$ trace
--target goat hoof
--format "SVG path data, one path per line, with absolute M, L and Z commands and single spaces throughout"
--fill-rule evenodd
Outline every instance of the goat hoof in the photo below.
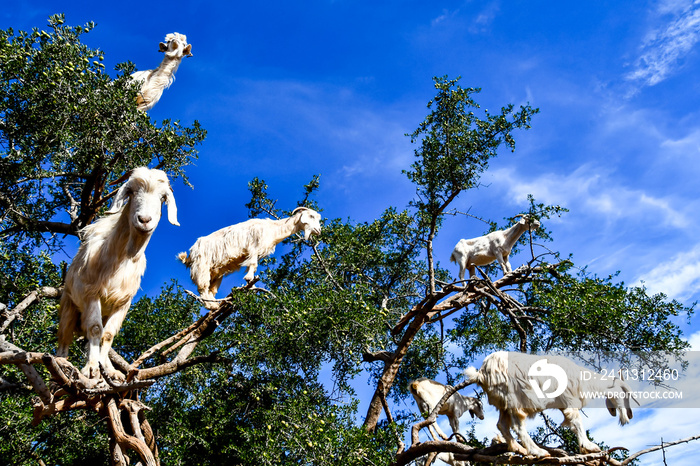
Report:
M 100 378 L 100 373 L 98 364 L 94 363 L 88 363 L 81 371 L 82 375 L 90 379 L 95 379 Z
M 119 371 L 113 369 L 107 371 L 107 375 L 113 380 L 121 382 L 124 382 L 126 379 L 125 375 Z
M 514 441 L 508 441 L 507 443 L 506 441 L 507 447 L 507 449 L 512 452 L 518 454 L 522 456 L 526 456 L 530 453 L 527 450 L 518 443 Z
M 546 450 L 539 448 L 534 448 L 527 452 L 527 456 L 533 456 L 539 458 L 549 456 L 549 454 Z
M 599 446 L 591 442 L 582 445 L 580 449 L 582 454 L 595 453 L 600 452 L 601 450 Z

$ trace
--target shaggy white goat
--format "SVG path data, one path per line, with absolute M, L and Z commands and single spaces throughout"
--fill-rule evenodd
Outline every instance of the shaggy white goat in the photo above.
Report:
M 458 392 L 454 392 L 437 413 L 447 415 L 452 430 L 455 434 L 459 433 L 459 418 L 468 411 L 473 419 L 474 415 L 483 421 L 484 418 L 483 410 L 480 400 L 476 398 L 465 396 Z M 414 398 L 421 413 L 430 413 L 445 394 L 446 390 L 446 386 L 438 382 L 423 377 L 415 380 L 410 383 L 408 388 Z M 449 438 L 438 428 L 437 423 L 432 423 L 427 427 L 434 439 L 440 437 L 446 440 Z
M 99 362 L 111 376 L 121 377 L 109 361 L 108 353 L 129 308 L 132 299 L 138 289 L 146 266 L 145 249 L 161 217 L 161 207 L 164 202 L 168 207 L 168 220 L 174 225 L 178 225 L 175 200 L 166 174 L 160 170 L 139 167 L 126 174 L 130 177 L 118 190 L 112 206 L 107 212 L 111 214 L 101 218 L 81 231 L 82 242 L 66 274 L 65 287 L 61 298 L 57 356 L 67 357 L 74 332 L 86 335 L 88 342 L 88 362 L 81 372 L 89 378 L 99 377 Z
M 271 255 L 274 251 L 276 245 L 292 234 L 303 231 L 305 241 L 312 234 L 320 235 L 321 229 L 320 223 L 321 215 L 314 210 L 304 207 L 297 207 L 290 217 L 277 220 L 267 219 L 252 219 L 223 228 L 207 236 L 199 237 L 188 253 L 182 252 L 177 256 L 190 270 L 191 279 L 197 287 L 201 297 L 205 299 L 213 299 L 225 275 L 237 271 L 242 267 L 247 267 L 247 272 L 244 278 L 248 284 L 254 280 L 259 259 Z
M 460 280 L 464 280 L 465 270 L 468 269 L 470 273 L 470 279 L 475 273 L 475 266 L 487 265 L 497 260 L 503 269 L 504 275 L 512 271 L 509 261 L 509 255 L 514 245 L 523 233 L 528 230 L 533 231 L 540 227 L 540 223 L 536 219 L 530 220 L 528 216 L 524 214 L 519 222 L 507 229 L 495 231 L 483 236 L 471 239 L 461 239 L 455 247 L 449 259 L 460 266 L 459 276 Z
M 141 83 L 140 93 L 137 97 L 137 105 L 139 110 L 144 111 L 150 110 L 160 99 L 164 90 L 170 86 L 174 80 L 174 75 L 178 68 L 183 57 L 192 57 L 191 44 L 187 44 L 187 39 L 185 35 L 177 33 L 166 34 L 165 41 L 159 44 L 159 51 L 165 53 L 163 60 L 156 69 L 135 72 L 130 75 L 132 79 Z
M 479 370 L 471 367 L 464 371 L 468 383 L 477 383 L 486 393 L 490 404 L 497 408 L 500 413 L 497 425 L 510 451 L 537 456 L 546 456 L 547 452 L 536 445 L 529 435 L 525 426 L 526 418 L 548 409 L 560 409 L 564 416 L 564 426 L 568 426 L 576 433 L 580 450 L 584 453 L 600 451 L 599 447 L 587 439 L 581 420 L 579 409 L 584 407 L 589 399 L 596 396 L 606 396 L 606 406 L 613 417 L 618 413 L 620 425 L 627 424 L 633 415 L 630 405 L 631 392 L 628 384 L 619 379 L 605 380 L 601 375 L 584 368 L 562 356 L 541 356 L 512 352 L 496 352 L 487 356 Z M 511 427 L 520 438 L 522 448 L 511 434 Z M 557 386 L 555 390 L 551 390 L 553 380 Z

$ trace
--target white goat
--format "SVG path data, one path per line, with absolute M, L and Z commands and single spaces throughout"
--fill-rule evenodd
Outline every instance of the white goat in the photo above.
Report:
M 130 177 L 118 190 L 108 215 L 81 230 L 82 242 L 66 274 L 65 287 L 61 298 L 57 356 L 67 357 L 74 332 L 86 335 L 88 342 L 88 361 L 81 373 L 90 378 L 99 377 L 99 362 L 104 366 L 110 376 L 121 378 L 121 374 L 115 371 L 108 357 L 108 353 L 130 306 L 131 301 L 138 289 L 146 266 L 145 249 L 161 217 L 161 207 L 163 203 L 168 204 L 168 222 L 178 226 L 175 200 L 166 174 L 160 170 L 139 167 L 126 174 Z
M 530 220 L 527 215 L 523 215 L 519 222 L 507 229 L 495 231 L 483 236 L 471 239 L 461 239 L 455 247 L 449 259 L 460 266 L 459 276 L 460 280 L 464 280 L 465 270 L 468 269 L 470 273 L 470 278 L 474 276 L 476 266 L 487 265 L 495 261 L 499 262 L 505 275 L 512 271 L 509 261 L 509 255 L 514 245 L 523 233 L 528 230 L 533 231 L 539 228 L 540 224 L 538 220 Z
M 164 90 L 170 86 L 174 80 L 174 75 L 178 68 L 183 57 L 189 57 L 193 56 L 191 52 L 191 44 L 187 44 L 187 39 L 185 35 L 177 33 L 166 34 L 165 41 L 159 44 L 159 51 L 165 53 L 163 60 L 156 69 L 135 72 L 130 75 L 133 80 L 141 83 L 140 93 L 137 97 L 137 106 L 140 111 L 147 111 L 154 107 L 161 97 Z
M 596 396 L 606 396 L 605 404 L 613 417 L 618 413 L 620 425 L 627 424 L 633 415 L 630 405 L 631 392 L 628 384 L 619 379 L 605 380 L 603 376 L 584 368 L 562 356 L 541 356 L 512 352 L 496 352 L 487 356 L 479 370 L 471 367 L 463 371 L 468 383 L 477 383 L 486 393 L 490 404 L 497 408 L 500 414 L 497 425 L 510 451 L 537 456 L 546 456 L 547 452 L 536 445 L 529 435 L 525 426 L 526 418 L 548 409 L 560 409 L 564 416 L 564 426 L 569 426 L 577 436 L 579 447 L 582 453 L 601 451 L 599 447 L 587 439 L 582 423 L 579 410 L 584 407 L 589 399 Z M 516 441 L 511 434 L 511 427 L 519 437 L 522 447 Z M 558 387 L 550 391 L 553 379 Z
M 484 415 L 481 403 L 479 399 L 465 396 L 458 392 L 454 392 L 437 413 L 447 415 L 451 427 L 454 434 L 459 433 L 459 418 L 468 411 L 473 419 L 474 415 L 483 421 Z M 446 390 L 446 386 L 438 382 L 422 377 L 411 382 L 408 387 L 415 400 L 418 407 L 421 413 L 430 413 L 445 394 Z M 447 441 L 448 438 L 437 425 L 437 423 L 432 423 L 427 428 L 435 440 L 439 436 Z
M 254 280 L 259 259 L 271 255 L 274 251 L 276 245 L 292 234 L 303 231 L 305 241 L 312 234 L 320 235 L 321 229 L 320 223 L 321 215 L 314 210 L 304 207 L 297 207 L 290 217 L 277 220 L 267 219 L 252 219 L 226 227 L 198 239 L 190 249 L 189 254 L 182 252 L 177 256 L 190 270 L 191 279 L 197 287 L 201 297 L 205 299 L 213 299 L 225 275 L 237 271 L 242 267 L 247 267 L 247 272 L 244 278 L 248 284 Z

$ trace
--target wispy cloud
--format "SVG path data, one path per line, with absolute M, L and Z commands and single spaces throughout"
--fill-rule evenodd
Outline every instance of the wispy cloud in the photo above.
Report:
M 656 197 L 638 189 L 629 188 L 618 184 L 605 170 L 585 165 L 569 174 L 546 173 L 534 178 L 527 179 L 519 176 L 513 168 L 503 168 L 493 172 L 493 184 L 504 187 L 513 201 L 518 204 L 525 204 L 528 194 L 532 194 L 537 200 L 545 203 L 562 205 L 580 212 L 603 217 L 609 222 L 631 217 L 660 219 L 660 224 L 680 229 L 688 227 L 690 222 L 686 214 L 674 207 L 670 200 Z
M 699 351 L 700 353 L 700 331 L 697 331 L 690 336 L 688 340 L 691 346 L 690 345 L 690 350 L 693 351 Z
M 666 79 L 681 66 L 682 59 L 686 57 L 700 40 L 700 1 L 696 0 L 691 3 L 685 2 L 664 2 L 656 12 L 666 17 L 671 15 L 671 19 L 662 26 L 649 32 L 642 44 L 639 56 L 635 62 L 633 71 L 626 76 L 628 80 L 638 83 L 643 86 L 653 86 Z
M 695 129 L 695 130 L 681 138 L 677 139 L 666 139 L 661 143 L 661 147 L 668 156 L 673 156 L 678 160 L 695 161 L 700 151 L 700 129 Z M 686 161 L 683 166 L 687 167 L 689 166 Z M 690 165 L 692 168 L 694 165 Z
M 468 31 L 473 34 L 481 33 L 489 29 L 500 10 L 500 1 L 493 1 L 483 5 L 476 15 L 469 13 L 468 20 Z M 443 9 L 441 14 L 431 21 L 431 27 L 444 27 L 451 20 L 461 17 L 466 9 L 459 8 L 452 10 Z
M 643 282 L 647 289 L 653 293 L 662 292 L 672 298 L 682 301 L 688 300 L 695 295 L 700 292 L 700 244 L 697 244 L 688 251 L 684 251 L 673 256 L 667 261 L 660 264 L 647 272 L 641 274 L 638 278 L 638 282 Z
M 435 27 L 439 25 L 445 21 L 451 16 L 455 14 L 454 12 L 451 12 L 445 9 L 444 8 L 442 14 L 435 18 L 431 21 L 431 26 Z
M 500 10 L 500 3 L 497 1 L 486 3 L 479 12 L 473 19 L 469 27 L 469 31 L 474 34 L 484 32 L 489 29 Z

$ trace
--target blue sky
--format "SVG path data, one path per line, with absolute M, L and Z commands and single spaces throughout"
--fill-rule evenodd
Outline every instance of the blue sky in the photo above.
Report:
M 199 120 L 208 133 L 196 165 L 187 170 L 195 189 L 174 183 L 181 228 L 161 222 L 147 251 L 149 266 L 142 284 L 145 294 L 155 294 L 172 276 L 189 285 L 188 273 L 173 257 L 201 236 L 246 218 L 247 182 L 255 176 L 266 180 L 279 207 L 291 209 L 313 174 L 322 175 L 318 200 L 326 216 L 370 222 L 389 206 L 405 207 L 414 195 L 414 188 L 400 172 L 412 163 L 413 147 L 405 134 L 413 131 L 427 113 L 426 104 L 434 95 L 432 76 L 462 76 L 461 86 L 483 88 L 477 99 L 487 109 L 528 103 L 541 109 L 529 131 L 516 132 L 516 153 L 502 152 L 482 179 L 483 188 L 461 195 L 456 208 L 499 221 L 527 208 L 526 194 L 533 194 L 538 201 L 567 207 L 570 212 L 545 224 L 556 240 L 547 247 L 574 256 L 576 263 L 601 276 L 619 271 L 626 284 L 640 283 L 688 304 L 700 298 L 700 199 L 697 181 L 700 169 L 700 2 L 667 0 L 602 2 L 484 1 L 432 1 L 183 2 L 173 1 L 152 6 L 129 2 L 60 2 L 56 1 L 9 2 L 0 12 L 0 28 L 44 28 L 49 14 L 65 12 L 67 24 L 98 23 L 83 41 L 105 52 L 107 69 L 129 59 L 141 70 L 156 67 L 162 58 L 157 46 L 168 32 L 186 33 L 195 57 L 183 60 L 174 83 L 150 113 L 154 119 Z M 474 218 L 449 218 L 437 241 L 437 256 L 445 265 L 456 241 L 482 234 L 485 226 Z M 626 443 L 632 436 L 606 418 L 600 425 Z M 683 330 L 700 351 L 700 325 L 697 321 Z M 660 433 L 678 417 L 676 410 L 666 410 L 667 421 L 653 420 Z M 222 291 L 243 281 L 241 273 L 224 282 Z M 660 440 L 646 431 L 643 446 Z

